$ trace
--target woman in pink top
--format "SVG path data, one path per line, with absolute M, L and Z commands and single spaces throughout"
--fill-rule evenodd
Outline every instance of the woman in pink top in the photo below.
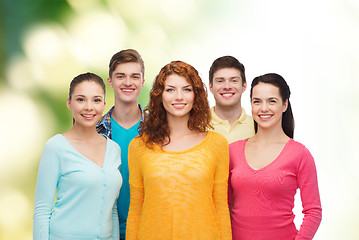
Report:
M 250 93 L 252 109 L 252 115 L 255 122 L 256 135 L 248 139 L 238 141 L 229 145 L 230 165 L 228 199 L 231 212 L 232 234 L 234 240 L 301 240 L 313 238 L 321 222 L 322 212 L 318 187 L 316 168 L 313 158 L 307 148 L 300 143 L 293 140 L 294 122 L 291 106 L 289 101 L 290 91 L 286 81 L 278 74 L 270 73 L 255 78 L 252 83 Z M 292 211 L 294 204 L 294 196 L 299 187 L 303 207 L 304 219 L 299 231 L 295 227 L 293 220 L 295 216 Z

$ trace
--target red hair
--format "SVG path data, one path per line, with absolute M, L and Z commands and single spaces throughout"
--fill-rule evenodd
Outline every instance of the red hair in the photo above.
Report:
M 148 115 L 145 116 L 145 120 L 142 122 L 140 127 L 141 131 L 140 136 L 145 141 L 147 146 L 151 148 L 153 143 L 163 146 L 170 143 L 170 135 L 166 112 L 162 103 L 162 94 L 164 90 L 166 79 L 171 75 L 175 74 L 185 78 L 192 86 L 194 94 L 194 101 L 192 110 L 190 112 L 190 117 L 187 124 L 188 128 L 192 130 L 196 130 L 200 132 L 205 132 L 212 127 L 210 124 L 211 117 L 209 105 L 207 97 L 207 90 L 196 69 L 187 63 L 180 61 L 173 61 L 166 65 L 161 69 L 154 82 L 150 95 L 150 101 L 145 110 L 148 111 Z

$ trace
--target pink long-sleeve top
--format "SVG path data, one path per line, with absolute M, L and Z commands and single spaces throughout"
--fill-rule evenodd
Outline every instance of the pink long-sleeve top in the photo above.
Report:
M 248 139 L 244 139 L 233 143 L 229 145 L 230 165 L 228 191 L 228 200 L 231 211 L 231 219 L 233 240 L 289 240 L 293 239 L 298 240 L 307 240 L 313 238 L 319 226 L 322 216 L 322 211 L 319 194 L 316 169 L 313 157 L 305 146 L 300 143 L 290 139 L 276 159 L 266 166 L 260 169 L 256 170 L 249 166 L 245 157 L 245 145 Z M 295 216 L 292 210 L 294 206 L 294 197 L 299 187 L 302 202 L 304 218 L 299 231 L 296 228 L 293 221 Z

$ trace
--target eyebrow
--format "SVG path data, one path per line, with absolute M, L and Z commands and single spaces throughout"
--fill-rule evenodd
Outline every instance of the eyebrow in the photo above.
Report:
M 280 98 L 274 97 L 270 97 L 266 99 L 270 100 L 274 99 L 278 100 Z M 256 100 L 261 100 L 261 98 L 254 97 L 251 99 Z
M 234 76 L 232 77 L 228 78 L 230 79 L 241 79 L 241 77 L 239 76 Z M 217 79 L 225 79 L 225 77 L 215 77 L 214 79 L 216 80 Z
M 126 75 L 126 74 L 121 72 L 117 72 L 117 73 L 114 74 L 116 75 Z M 130 76 L 135 75 L 140 75 L 141 77 L 141 73 L 133 73 L 129 75 L 132 75 Z
M 191 84 L 190 84 L 188 85 L 187 85 L 181 88 L 193 87 L 192 86 Z M 175 86 L 169 85 L 165 85 L 165 87 L 169 87 L 176 88 Z
M 79 94 L 77 95 L 74 96 L 76 97 L 87 97 L 85 95 Z M 96 98 L 97 97 L 103 98 L 103 96 L 99 95 L 94 95 L 96 96 L 92 96 Z

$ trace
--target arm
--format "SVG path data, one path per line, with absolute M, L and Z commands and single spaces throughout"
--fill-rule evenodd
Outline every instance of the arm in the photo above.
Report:
M 119 227 L 119 222 L 117 208 L 117 199 L 114 203 L 112 211 L 112 217 L 113 229 L 112 238 L 115 240 L 119 240 L 120 236 L 118 235 L 120 234 Z
M 129 240 L 136 240 L 137 238 L 139 228 L 142 209 L 144 198 L 144 189 L 142 188 L 138 188 L 134 186 L 130 183 L 130 204 L 128 216 L 127 220 L 126 233 L 126 239 Z
M 313 158 L 309 151 L 305 148 L 301 161 L 299 165 L 297 180 L 300 191 L 304 217 L 303 222 L 297 235 L 296 240 L 308 240 L 313 238 L 320 224 L 322 216 L 322 211 L 319 193 L 316 168 Z
M 57 147 L 55 143 L 49 140 L 46 144 L 41 158 L 38 173 L 35 194 L 34 212 L 33 219 L 33 240 L 49 240 L 49 220 L 51 215 L 56 193 L 56 188 L 58 180 L 60 176 L 60 161 L 57 152 Z
M 130 205 L 127 219 L 126 232 L 126 240 L 136 240 L 137 238 L 139 228 L 142 209 L 144 198 L 144 194 L 143 179 L 139 161 L 142 155 L 143 154 L 139 154 L 139 147 L 138 142 L 135 138 L 129 145 L 128 155 L 129 173 L 130 195 Z
M 229 214 L 227 197 L 228 183 L 229 153 L 228 146 L 228 142 L 225 142 L 216 148 L 218 163 L 215 175 L 214 184 L 213 195 L 214 203 L 216 208 L 219 226 L 220 235 L 220 239 L 232 239 L 230 219 Z

